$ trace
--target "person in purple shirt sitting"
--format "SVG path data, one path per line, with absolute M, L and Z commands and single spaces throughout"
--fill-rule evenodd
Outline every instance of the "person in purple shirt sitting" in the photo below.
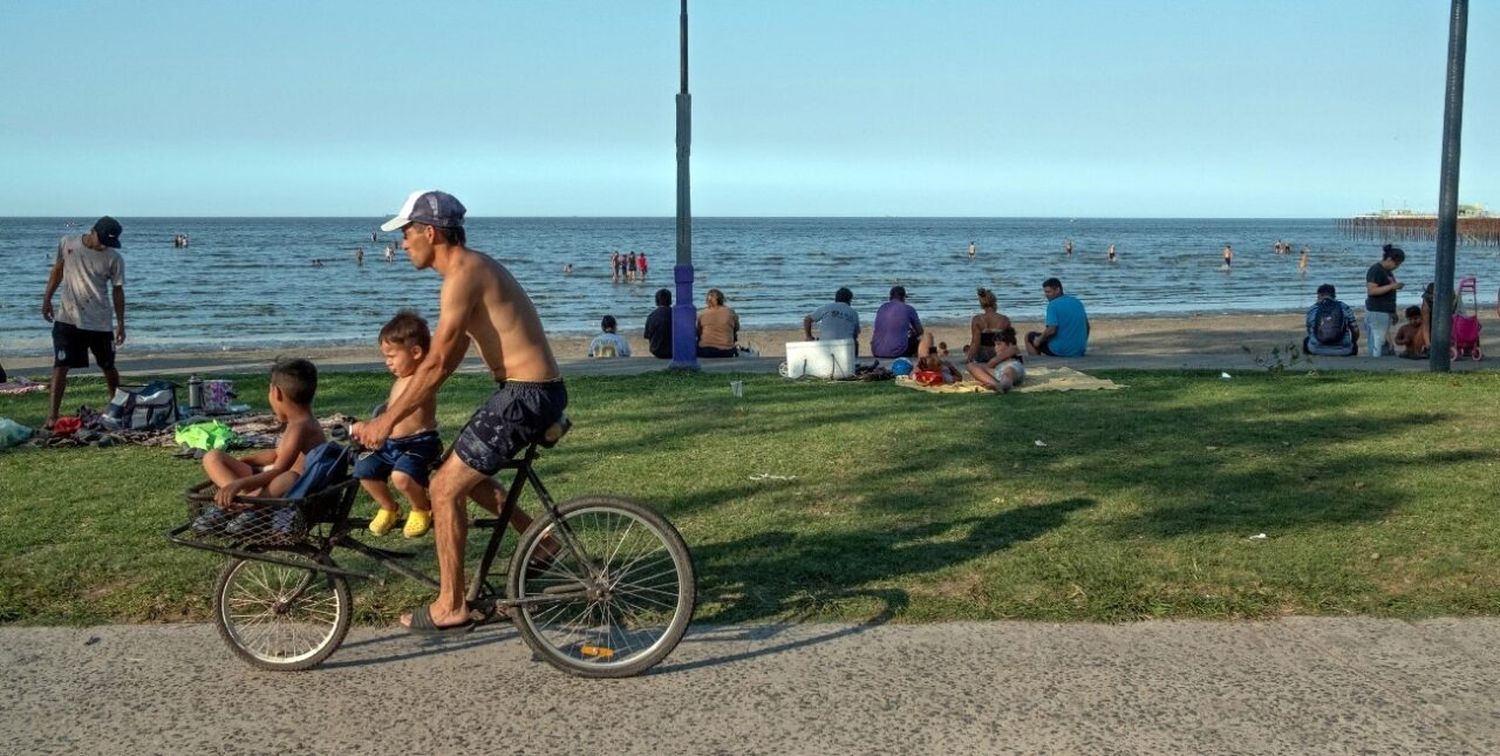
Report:
M 875 316 L 870 350 L 874 356 L 882 358 L 912 357 L 916 355 L 919 341 L 923 332 L 923 326 L 915 309 L 906 303 L 906 291 L 903 286 L 894 286 L 890 291 L 890 300 L 879 307 Z

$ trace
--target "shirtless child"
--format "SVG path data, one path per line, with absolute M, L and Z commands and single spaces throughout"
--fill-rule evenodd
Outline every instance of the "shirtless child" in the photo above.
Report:
M 209 478 L 218 489 L 214 499 L 219 508 L 205 512 L 193 525 L 198 533 L 215 532 L 225 526 L 233 527 L 225 510 L 237 495 L 279 497 L 290 490 L 304 471 L 306 453 L 327 440 L 314 415 L 311 405 L 317 387 L 317 369 L 306 359 L 283 359 L 276 362 L 271 369 L 268 402 L 277 420 L 286 424 L 275 449 L 256 452 L 236 459 L 222 450 L 211 450 L 203 457 L 203 466 Z
M 354 467 L 354 476 L 381 508 L 369 525 L 370 534 L 382 536 L 389 532 L 400 517 L 400 508 L 390 490 L 393 485 L 412 505 L 402 532 L 405 538 L 416 538 L 428 533 L 432 520 L 430 503 L 426 491 L 431 470 L 442 454 L 442 443 L 437 431 L 436 400 L 434 396 L 393 427 L 392 436 L 379 448 L 360 459 Z M 379 332 L 379 346 L 387 368 L 396 378 L 389 393 L 388 404 L 395 402 L 430 349 L 431 337 L 427 322 L 412 310 L 401 310 Z
M 1024 357 L 1018 348 L 1014 328 L 1006 327 L 998 334 L 993 357 L 985 362 L 972 361 L 967 364 L 967 369 L 974 378 L 983 385 L 999 393 L 1007 393 L 1014 387 L 1021 384 L 1025 378 Z
M 403 616 L 402 624 L 415 632 L 429 633 L 470 628 L 474 624 L 464 598 L 464 555 L 467 521 L 464 503 L 467 496 L 497 513 L 503 497 L 491 476 L 561 418 L 568 396 L 539 315 L 525 290 L 505 267 L 489 256 L 466 246 L 463 205 L 447 192 L 416 192 L 411 194 L 396 217 L 382 226 L 383 231 L 401 231 L 403 248 L 416 269 L 434 269 L 442 278 L 439 315 L 431 349 L 383 414 L 351 430 L 366 448 L 379 448 L 403 420 L 434 399 L 441 384 L 459 365 L 473 343 L 498 385 L 486 404 L 478 409 L 453 442 L 453 451 L 434 475 L 429 487 L 440 576 L 438 599 Z M 516 509 L 509 524 L 521 531 L 530 525 L 530 518 Z

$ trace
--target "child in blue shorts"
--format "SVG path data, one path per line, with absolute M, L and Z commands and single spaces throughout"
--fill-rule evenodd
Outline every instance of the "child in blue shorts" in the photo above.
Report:
M 431 505 L 426 491 L 430 472 L 442 454 L 442 444 L 437 431 L 435 398 L 420 407 L 397 424 L 388 440 L 378 449 L 359 459 L 354 468 L 354 475 L 380 508 L 368 529 L 373 535 L 382 536 L 389 532 L 400 518 L 400 509 L 391 490 L 392 485 L 411 502 L 411 510 L 403 528 L 403 536 L 413 539 L 427 533 L 432 524 Z M 387 368 L 396 378 L 389 395 L 391 402 L 403 391 L 430 348 L 431 336 L 427 322 L 413 311 L 401 310 L 383 327 L 379 336 L 379 346 Z

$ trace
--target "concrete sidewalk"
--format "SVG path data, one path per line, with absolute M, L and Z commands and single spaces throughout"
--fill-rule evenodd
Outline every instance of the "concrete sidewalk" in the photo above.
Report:
M 111 626 L 81 629 L 0 627 L 0 751 L 19 753 L 649 753 L 1291 753 L 1500 753 L 1500 619 L 1437 620 L 1417 623 L 1361 618 L 1293 618 L 1274 622 L 1156 622 L 1129 624 L 960 623 L 910 626 L 821 625 L 698 627 L 669 659 L 645 677 L 618 681 L 577 680 L 535 660 L 509 626 L 493 626 L 459 639 L 427 642 L 392 630 L 358 630 L 319 671 L 283 674 L 256 672 L 235 659 L 209 626 Z

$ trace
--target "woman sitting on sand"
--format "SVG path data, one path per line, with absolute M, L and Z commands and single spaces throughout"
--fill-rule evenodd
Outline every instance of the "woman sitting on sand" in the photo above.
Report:
M 725 305 L 725 295 L 717 288 L 708 290 L 706 300 L 707 308 L 697 314 L 697 334 L 698 338 L 697 357 L 702 358 L 729 358 L 737 356 L 736 342 L 740 323 L 735 311 Z
M 1012 327 L 1010 319 L 1006 316 L 997 312 L 997 300 L 992 291 L 982 287 L 978 289 L 978 299 L 982 312 L 971 319 L 971 337 L 969 343 L 962 350 L 968 362 L 986 362 L 994 356 L 997 336 L 1005 329 Z

